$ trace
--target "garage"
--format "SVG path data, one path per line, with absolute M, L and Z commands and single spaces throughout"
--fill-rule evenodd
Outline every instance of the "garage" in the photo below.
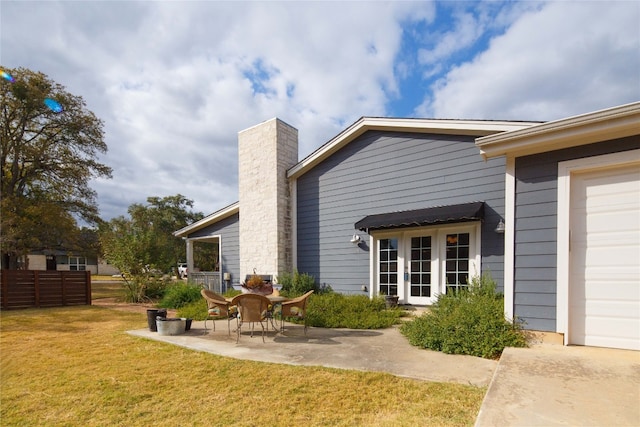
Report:
M 618 167 L 610 167 L 571 173 L 569 254 L 568 343 L 572 344 L 640 350 L 640 162 Z
M 525 329 L 542 332 L 551 343 L 561 339 L 566 346 L 570 344 L 640 350 L 640 102 L 635 102 L 532 126 L 526 129 L 481 137 L 475 141 L 485 159 L 506 156 L 505 193 L 505 242 L 504 301 L 506 317 L 522 320 Z

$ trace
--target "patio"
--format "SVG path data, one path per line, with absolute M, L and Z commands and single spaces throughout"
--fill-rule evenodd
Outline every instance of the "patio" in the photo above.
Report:
M 249 331 L 243 332 L 240 342 L 236 344 L 235 334 L 228 335 L 226 320 L 217 320 L 215 333 L 209 325 L 205 334 L 204 322 L 193 322 L 191 330 L 183 334 L 174 336 L 161 336 L 146 329 L 127 331 L 132 335 L 172 344 L 191 349 L 239 359 L 295 365 L 318 366 L 366 371 L 386 372 L 397 376 L 429 381 L 459 383 L 487 387 L 499 362 L 470 356 L 452 355 L 420 349 L 409 344 L 406 338 L 401 335 L 397 327 L 379 330 L 366 330 L 309 328 L 305 337 L 302 325 L 287 323 L 285 333 L 276 332 L 270 327 L 264 344 L 259 333 L 249 336 Z

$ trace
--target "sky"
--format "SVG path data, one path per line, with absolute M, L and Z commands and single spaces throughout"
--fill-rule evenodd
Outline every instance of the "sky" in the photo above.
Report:
M 194 202 L 194 209 L 207 215 L 238 200 L 238 132 L 276 116 L 299 130 L 300 161 L 363 116 L 448 119 L 555 120 L 640 100 L 640 1 L 487 2 L 367 1 L 282 2 L 206 1 L 0 1 L 0 67 L 23 67 L 43 73 L 86 101 L 87 107 L 103 121 L 108 153 L 99 159 L 113 168 L 113 178 L 92 180 L 103 220 L 126 214 L 131 203 L 146 203 L 147 197 L 181 194 Z

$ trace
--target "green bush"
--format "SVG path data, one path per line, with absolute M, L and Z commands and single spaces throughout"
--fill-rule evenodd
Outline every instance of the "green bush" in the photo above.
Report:
M 281 295 L 293 298 L 302 295 L 311 290 L 313 290 L 317 293 L 320 289 L 316 284 L 314 277 L 306 273 L 300 273 L 296 270 L 292 273 L 281 273 L 277 276 L 277 280 L 280 285 L 282 285 L 281 291 Z
M 125 302 L 138 303 L 147 302 L 151 300 L 155 300 L 162 297 L 165 292 L 169 282 L 167 279 L 150 275 L 143 274 L 126 277 L 122 283 L 124 292 L 123 297 Z
M 363 295 L 347 295 L 331 292 L 313 294 L 309 299 L 307 309 L 307 324 L 310 326 L 332 328 L 373 329 L 390 327 L 398 322 L 403 313 L 402 309 L 386 309 L 384 298 L 378 297 L 372 299 Z
M 310 326 L 332 328 L 372 329 L 385 328 L 396 324 L 404 313 L 401 308 L 386 309 L 384 298 L 378 297 L 371 299 L 363 295 L 345 295 L 332 292 L 313 294 L 309 297 L 307 308 L 307 324 Z M 185 317 L 203 321 L 207 316 L 207 308 L 206 301 L 198 294 L 198 298 L 194 301 L 185 303 L 179 307 L 177 313 L 179 317 Z M 231 290 L 223 295 L 226 297 L 230 297 L 240 292 Z M 168 291 L 163 302 L 169 298 L 174 291 L 172 286 Z M 286 320 L 293 322 L 303 322 L 296 318 L 290 318 Z M 167 308 L 175 308 L 172 306 L 160 305 Z
M 401 327 L 401 331 L 412 345 L 451 354 L 464 354 L 487 358 L 496 358 L 500 356 L 505 347 L 526 347 L 526 338 L 520 324 L 508 321 L 504 315 L 503 296 L 496 292 L 496 284 L 488 274 L 472 279 L 467 290 L 440 295 L 430 311 L 412 321 L 404 323 Z
M 172 281 L 166 277 L 151 276 L 153 277 L 148 278 L 146 283 L 145 296 L 153 300 L 156 300 L 164 297 L 165 292 L 170 285 Z
M 207 306 L 206 302 L 203 297 L 198 300 L 186 304 L 177 310 L 178 317 L 182 317 L 189 318 L 196 320 L 201 321 L 206 319 L 208 314 L 207 311 Z
M 159 307 L 166 308 L 180 308 L 190 303 L 200 300 L 204 300 L 201 294 L 201 286 L 183 282 L 181 280 L 170 285 L 167 289 L 164 296 L 158 305 Z

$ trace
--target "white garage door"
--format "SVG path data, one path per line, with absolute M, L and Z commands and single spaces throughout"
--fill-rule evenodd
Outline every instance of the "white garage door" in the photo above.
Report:
M 570 221 L 571 225 L 569 283 L 569 338 L 571 344 L 587 345 L 640 350 L 640 168 L 638 164 L 622 168 L 576 173 L 571 179 Z

